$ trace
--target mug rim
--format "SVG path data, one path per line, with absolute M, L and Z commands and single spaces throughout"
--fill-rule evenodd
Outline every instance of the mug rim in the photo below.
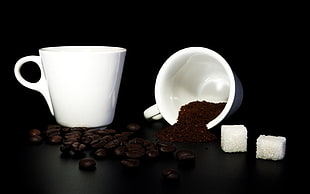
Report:
M 164 79 L 163 75 L 165 71 L 169 68 L 170 62 L 177 57 L 187 52 L 192 51 L 199 51 L 200 53 L 204 53 L 216 59 L 223 67 L 228 77 L 230 87 L 229 90 L 229 95 L 224 108 L 220 114 L 214 119 L 208 123 L 206 123 L 206 124 L 209 130 L 210 129 L 215 126 L 223 120 L 227 115 L 229 113 L 234 101 L 235 95 L 235 80 L 233 72 L 230 66 L 227 62 L 221 55 L 214 51 L 210 49 L 203 47 L 188 47 L 180 50 L 174 53 L 165 61 L 163 65 L 160 69 L 156 79 L 155 86 L 155 99 L 158 109 L 160 113 L 167 122 L 172 125 L 176 123 L 177 122 L 177 118 L 173 119 L 171 119 L 167 112 L 163 112 L 165 109 L 162 104 L 162 99 L 160 98 L 161 94 L 160 87 L 159 89 L 161 83 L 160 82 Z
M 53 46 L 49 47 L 44 47 L 39 49 L 39 52 L 52 52 L 59 53 L 64 52 L 68 53 L 68 52 L 72 53 L 81 52 L 102 53 L 112 53 L 125 52 L 126 50 L 126 49 L 122 47 L 110 46 Z

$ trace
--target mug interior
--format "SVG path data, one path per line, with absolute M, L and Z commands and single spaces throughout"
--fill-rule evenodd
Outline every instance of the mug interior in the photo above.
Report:
M 208 128 L 211 128 L 221 121 L 226 115 L 228 113 L 233 101 L 234 95 L 234 76 L 227 62 L 218 54 L 206 48 L 196 47 L 191 47 L 179 51 L 169 57 L 160 70 L 155 85 L 155 94 L 156 102 L 160 111 L 160 112 L 167 122 L 172 125 L 176 123 L 179 111 L 182 106 L 193 101 L 205 101 L 217 103 L 218 102 L 225 102 L 227 103 L 221 114 L 215 119 L 208 124 Z

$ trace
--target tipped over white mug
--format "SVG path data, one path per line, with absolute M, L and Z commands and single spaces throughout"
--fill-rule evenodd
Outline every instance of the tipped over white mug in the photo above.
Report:
M 208 129 L 210 129 L 218 124 L 225 118 L 237 111 L 242 103 L 243 95 L 243 89 L 240 81 L 224 58 L 216 52 L 204 47 L 189 47 L 178 51 L 169 57 L 162 66 L 157 76 L 155 84 L 155 98 L 156 104 L 147 108 L 144 112 L 144 118 L 156 120 L 163 118 L 171 125 L 176 124 L 180 107 L 193 101 L 205 101 L 217 103 L 220 102 L 227 102 L 222 112 L 213 120 L 206 124 Z
M 48 47 L 39 49 L 39 56 L 27 56 L 20 59 L 16 62 L 14 71 L 16 78 L 23 86 L 40 92 L 44 97 L 49 107 L 51 113 L 59 124 L 68 127 L 103 127 L 109 125 L 113 121 L 118 94 L 123 68 L 126 53 L 126 49 L 118 47 L 102 46 L 61 46 L 59 47 Z M 21 73 L 21 67 L 28 62 L 33 62 L 37 64 L 40 69 L 41 75 L 40 79 L 36 83 L 32 83 L 24 79 Z

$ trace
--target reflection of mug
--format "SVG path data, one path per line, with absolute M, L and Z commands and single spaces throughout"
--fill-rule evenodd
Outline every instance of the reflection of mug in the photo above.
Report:
M 64 46 L 60 47 L 50 47 L 39 49 L 40 56 L 27 56 L 18 60 L 14 70 L 16 78 L 23 86 L 40 92 L 45 98 L 52 114 L 60 125 L 71 127 L 92 127 L 107 126 L 113 121 L 117 99 L 123 68 L 126 53 L 126 49 L 117 47 L 97 46 Z M 35 83 L 29 82 L 22 77 L 20 70 L 23 64 L 29 62 L 34 62 L 39 66 L 41 73 L 41 77 L 39 81 Z
M 208 129 L 212 128 L 220 122 L 226 117 L 233 113 L 240 107 L 243 96 L 243 89 L 240 81 L 232 71 L 228 63 L 217 53 L 209 49 L 201 47 L 190 47 L 178 51 L 168 58 L 161 68 L 157 76 L 155 87 L 155 96 L 156 104 L 150 107 L 144 111 L 145 118 L 157 120 L 163 117 L 168 123 L 172 125 L 177 122 L 178 114 L 181 106 L 193 101 L 200 101 L 204 100 L 210 102 L 226 102 L 227 104 L 221 113 L 213 120 L 207 124 Z

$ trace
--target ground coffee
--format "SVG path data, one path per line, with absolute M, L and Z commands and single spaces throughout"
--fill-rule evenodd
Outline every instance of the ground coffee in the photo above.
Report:
M 206 124 L 218 116 L 225 107 L 226 103 L 213 103 L 205 101 L 193 101 L 181 107 L 178 117 L 177 122 L 173 125 L 159 131 L 156 135 L 157 138 L 164 141 L 175 142 L 206 142 L 211 141 L 216 139 L 216 136 L 210 132 L 207 128 Z

